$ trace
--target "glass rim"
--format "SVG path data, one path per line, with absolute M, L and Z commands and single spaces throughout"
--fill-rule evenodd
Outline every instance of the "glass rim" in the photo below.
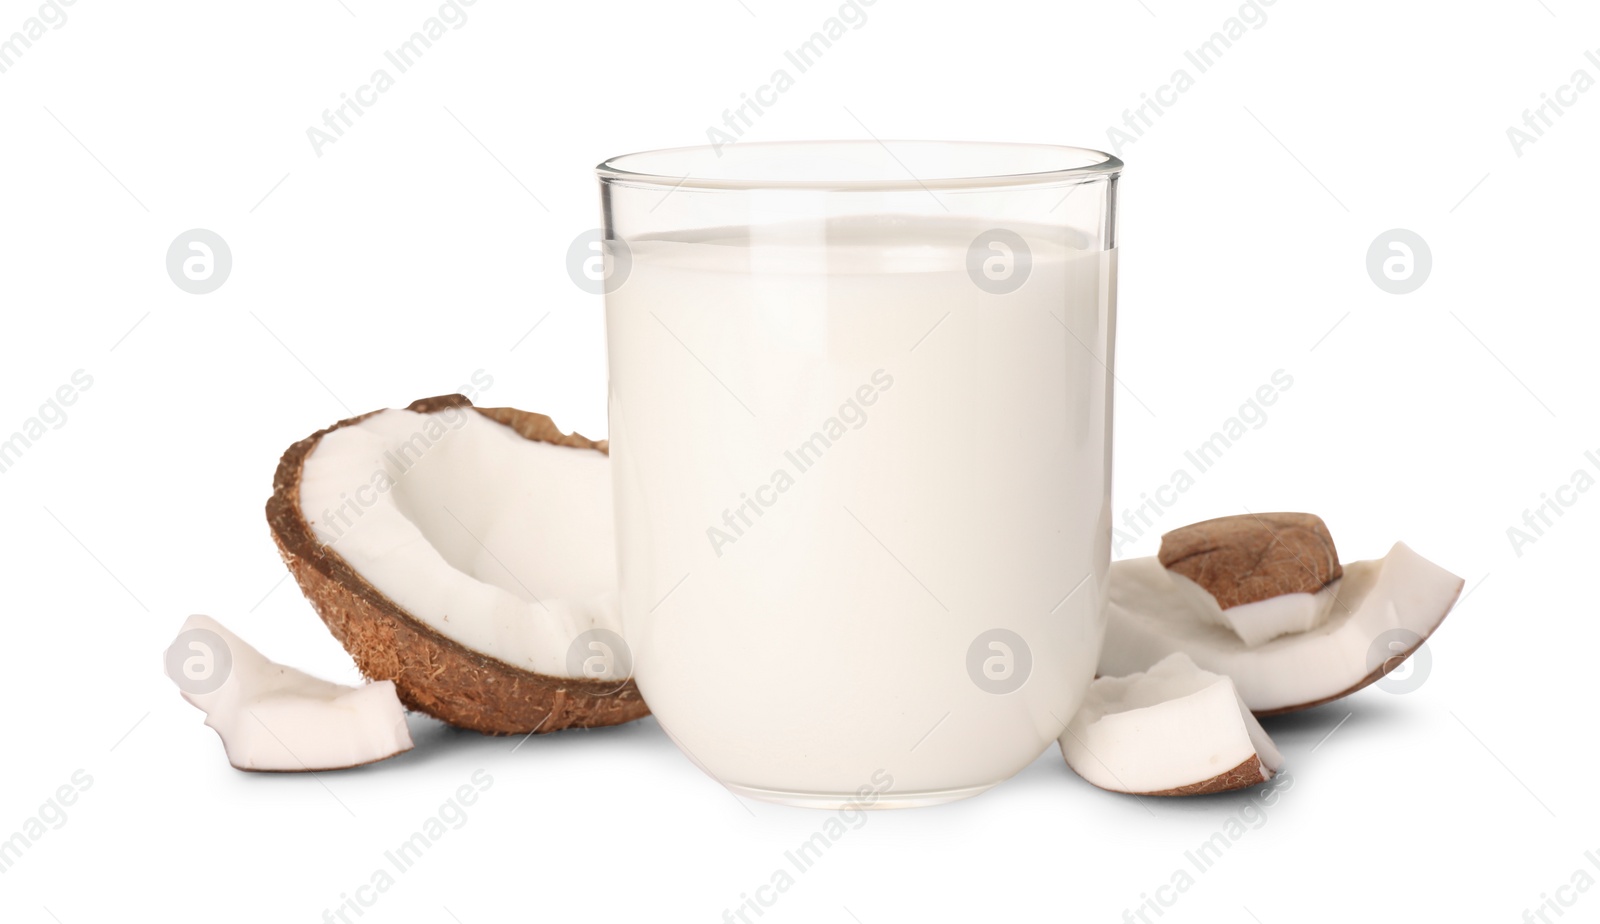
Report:
M 1117 156 L 1094 149 L 1065 145 L 1019 142 L 844 139 L 834 140 L 747 142 L 662 148 L 609 157 L 594 169 L 602 182 L 667 189 L 744 190 L 807 190 L 865 192 L 912 190 L 975 190 L 1000 187 L 1048 185 L 1119 176 L 1125 164 Z M 896 166 L 899 176 L 808 176 L 775 164 L 746 176 L 711 176 L 695 170 L 695 162 L 720 162 L 725 148 L 746 161 L 767 155 L 772 159 L 808 152 L 819 155 L 824 149 L 866 151 L 876 155 L 886 153 Z M 968 160 L 979 168 L 912 172 L 894 149 L 943 149 L 942 153 Z M 1008 160 L 1019 168 L 1006 169 Z

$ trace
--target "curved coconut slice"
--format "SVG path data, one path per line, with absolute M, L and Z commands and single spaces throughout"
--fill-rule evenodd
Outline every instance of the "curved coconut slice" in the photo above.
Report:
M 1230 678 L 1200 669 L 1187 655 L 1179 653 L 1166 656 L 1147 671 L 1122 677 L 1103 677 L 1091 683 L 1084 702 L 1059 740 L 1067 764 L 1090 784 L 1112 791 L 1155 796 L 1202 795 L 1249 787 L 1270 779 L 1283 766 L 1280 753 L 1239 697 Z
M 1311 628 L 1261 641 L 1222 624 L 1204 602 L 1217 605 L 1199 586 L 1167 570 L 1155 557 L 1118 561 L 1111 566 L 1107 630 L 1099 665 L 1100 674 L 1114 676 L 1144 670 L 1176 651 L 1189 655 L 1201 668 L 1231 677 L 1244 703 L 1259 716 L 1305 709 L 1353 693 L 1397 667 L 1435 630 L 1459 597 L 1464 581 L 1397 542 L 1383 559 L 1345 564 L 1343 577 L 1311 596 L 1311 602 L 1291 601 L 1280 606 L 1318 614 Z M 1402 637 L 1409 643 L 1402 653 L 1377 644 L 1384 638 Z M 1226 611 L 1274 605 L 1271 599 Z M 1281 622 L 1282 612 L 1270 617 Z
M 197 615 L 189 617 L 166 657 L 167 672 L 186 700 L 207 714 L 206 724 L 218 732 L 231 765 L 241 770 L 294 772 L 343 769 L 379 761 L 411 749 L 412 742 L 394 685 L 385 681 L 354 688 L 315 678 L 296 669 L 272 662 L 209 616 Z
M 322 619 L 370 679 L 393 680 L 402 703 L 452 724 L 494 735 L 618 724 L 648 715 L 621 651 L 607 444 L 560 431 L 547 416 L 511 409 L 480 409 L 458 394 L 345 420 L 289 447 L 280 462 L 266 513 L 281 555 Z

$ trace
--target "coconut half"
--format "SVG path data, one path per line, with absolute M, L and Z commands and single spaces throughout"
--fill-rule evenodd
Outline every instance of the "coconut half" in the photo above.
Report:
M 402 706 L 392 683 L 380 682 L 354 687 L 329 682 L 271 661 L 209 616 L 190 616 L 167 653 L 165 668 L 185 699 L 206 714 L 206 724 L 218 733 L 231 765 L 240 770 L 290 772 L 344 769 L 380 761 L 413 748 Z
M 1400 665 L 1435 631 L 1459 597 L 1464 580 L 1419 555 L 1403 543 L 1396 543 L 1384 558 L 1343 565 L 1343 575 L 1314 594 L 1288 594 L 1222 611 L 1213 597 L 1189 579 L 1167 570 L 1155 556 L 1114 562 L 1110 572 L 1107 630 L 1099 664 L 1100 675 L 1117 676 L 1143 671 L 1174 653 L 1187 654 L 1200 668 L 1231 677 L 1244 703 L 1257 715 L 1279 714 L 1318 705 L 1354 693 Z M 1397 649 L 1392 639 L 1404 639 Z
M 1172 653 L 1147 670 L 1121 677 L 1103 677 L 1092 682 L 1083 703 L 1059 741 L 1067 765 L 1092 785 L 1111 791 L 1156 796 L 1204 795 L 1249 787 L 1271 779 L 1282 766 L 1281 754 L 1239 697 L 1230 678 L 1201 669 L 1186 654 Z
M 281 555 L 319 615 L 369 678 L 392 681 L 404 705 L 454 725 L 494 735 L 619 724 L 649 714 L 630 677 L 632 667 L 621 639 L 607 444 L 563 432 L 546 416 L 508 408 L 474 408 L 463 395 L 447 395 L 345 420 L 290 446 L 280 461 L 266 513 Z

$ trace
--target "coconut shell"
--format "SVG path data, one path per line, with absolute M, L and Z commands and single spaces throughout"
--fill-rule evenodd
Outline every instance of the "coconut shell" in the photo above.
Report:
M 1250 787 L 1266 782 L 1259 757 L 1254 754 L 1239 765 L 1230 770 L 1201 782 L 1171 789 L 1141 794 L 1151 796 L 1187 796 L 1206 795 L 1232 791 Z
M 280 554 L 319 616 L 369 679 L 393 681 L 402 704 L 456 726 L 494 735 L 545 733 L 567 728 L 615 725 L 641 718 L 650 712 L 631 679 L 619 687 L 615 681 L 556 677 L 530 672 L 467 648 L 411 616 L 317 538 L 301 510 L 299 485 L 304 464 L 324 435 L 372 416 L 368 414 L 344 420 L 291 445 L 280 460 L 265 512 Z M 425 413 L 463 406 L 511 428 L 524 438 L 574 448 L 607 452 L 607 443 L 562 432 L 548 416 L 509 408 L 474 408 L 462 394 L 417 400 L 406 409 Z
M 1332 538 L 1322 519 L 1310 513 L 1262 513 L 1222 517 L 1181 527 L 1163 535 L 1158 557 L 1162 566 L 1191 580 L 1212 594 L 1223 610 L 1289 593 L 1315 593 L 1343 573 Z

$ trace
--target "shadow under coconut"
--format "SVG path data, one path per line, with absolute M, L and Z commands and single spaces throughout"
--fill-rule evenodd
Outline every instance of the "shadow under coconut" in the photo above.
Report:
M 1292 713 L 1260 719 L 1262 726 L 1288 760 L 1305 761 L 1309 759 L 1309 752 L 1331 738 L 1349 733 L 1363 727 L 1386 726 L 1404 722 L 1407 715 L 1401 696 L 1378 689 L 1371 689 L 1350 697 Z

